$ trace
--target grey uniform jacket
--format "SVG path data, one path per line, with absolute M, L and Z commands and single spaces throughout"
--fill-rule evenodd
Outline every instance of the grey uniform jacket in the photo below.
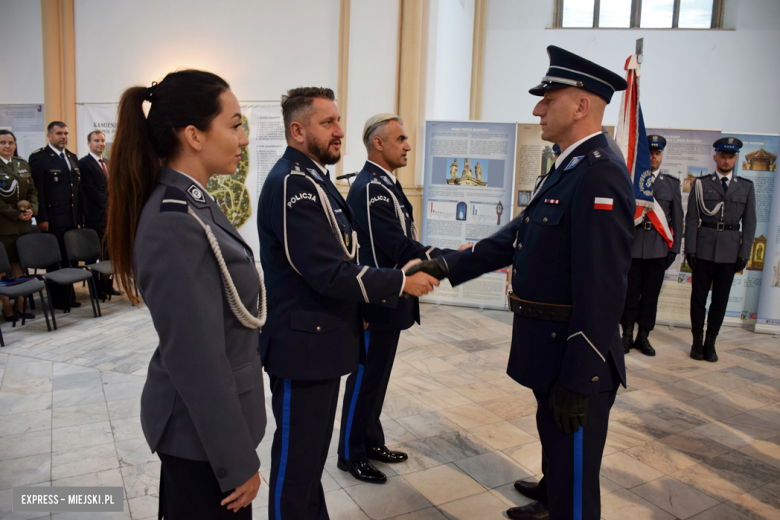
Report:
M 224 260 L 245 307 L 254 314 L 258 306 L 259 279 L 251 251 L 214 201 L 192 179 L 164 167 L 158 184 L 143 209 L 136 234 L 134 256 L 139 289 L 150 311 L 160 343 L 151 360 L 141 400 L 141 423 L 151 450 L 192 460 L 209 461 L 224 493 L 246 482 L 259 469 L 259 460 L 255 450 L 265 434 L 266 419 L 261 363 L 258 353 L 258 330 L 246 328 L 236 319 L 228 305 L 218 265 L 202 227 L 187 211 L 188 206 L 210 227 L 220 246 Z
M 717 223 L 722 221 L 720 212 L 713 216 L 709 216 L 699 211 L 696 193 L 696 184 L 689 194 L 685 236 L 685 254 L 695 253 L 697 258 L 718 263 L 736 263 L 738 258 L 749 259 L 756 230 L 756 212 L 754 186 L 750 180 L 733 176 L 726 194 L 717 175 L 713 174 L 700 177 L 705 207 L 711 210 L 721 201 L 725 201 L 723 209 L 723 223 L 732 225 L 741 223 L 742 230 L 727 230 L 719 231 L 715 228 L 699 227 L 699 221 Z
M 653 193 L 654 197 L 666 216 L 669 227 L 673 234 L 673 243 L 670 250 L 665 241 L 654 227 L 646 226 L 651 228 L 646 230 L 644 222 L 635 227 L 634 237 L 632 243 L 632 259 L 650 259 L 666 257 L 670 251 L 676 254 L 680 253 L 683 230 L 682 232 L 683 216 L 680 185 L 679 180 L 671 176 L 659 173 L 653 184 Z M 646 217 L 644 221 L 649 221 Z

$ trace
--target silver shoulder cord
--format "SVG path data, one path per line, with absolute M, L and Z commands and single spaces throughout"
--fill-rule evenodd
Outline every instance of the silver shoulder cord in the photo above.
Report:
M 285 250 L 288 261 L 295 271 L 300 275 L 300 271 L 296 268 L 291 259 L 288 246 L 287 227 L 287 195 L 287 182 L 291 174 L 301 175 L 313 184 L 320 198 L 320 201 L 330 226 L 344 254 L 346 260 L 350 261 L 355 259 L 358 247 L 357 232 L 352 229 L 352 243 L 351 250 L 347 248 L 342 237 L 340 229 L 328 197 L 319 185 L 312 179 L 301 172 L 292 171 L 284 178 L 283 191 L 283 202 L 284 206 L 283 210 L 284 242 Z
M 260 292 L 258 296 L 257 307 L 257 317 L 253 316 L 246 308 L 242 302 L 227 268 L 217 240 L 210 227 L 201 220 L 188 205 L 188 213 L 194 217 L 204 230 L 211 248 L 214 253 L 219 266 L 224 288 L 229 305 L 234 315 L 239 321 L 244 326 L 251 329 L 262 329 L 266 322 L 267 316 L 266 290 L 262 276 L 258 273 L 260 284 Z
M 723 219 L 724 201 L 720 201 L 712 210 L 707 209 L 704 203 L 703 195 L 703 191 L 701 187 L 701 178 L 697 178 L 694 185 L 694 189 L 696 193 L 696 199 L 699 211 L 709 216 L 715 216 L 719 211 L 721 215 L 721 222 Z
M 369 184 L 375 184 L 385 189 L 393 201 L 397 218 L 398 217 L 401 228 L 405 237 L 407 237 L 407 234 L 404 215 L 396 196 L 391 190 L 376 180 L 372 180 Z M 370 205 L 370 191 L 368 185 L 366 188 L 366 196 L 368 223 L 371 244 L 372 252 L 374 259 L 375 265 L 379 265 L 375 252 L 371 222 Z M 418 240 L 418 232 L 414 221 L 412 219 L 411 228 L 412 236 L 411 238 L 416 241 Z

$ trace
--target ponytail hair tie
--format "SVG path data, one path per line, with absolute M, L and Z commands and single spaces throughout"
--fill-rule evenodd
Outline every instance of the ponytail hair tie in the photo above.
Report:
M 154 93 L 158 84 L 156 81 L 151 83 L 153 84 L 152 85 L 146 89 L 146 94 L 144 99 L 147 101 L 152 102 Z

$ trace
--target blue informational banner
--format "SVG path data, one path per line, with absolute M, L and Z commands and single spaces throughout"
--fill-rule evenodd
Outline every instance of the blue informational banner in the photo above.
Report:
M 464 243 L 476 242 L 493 234 L 510 221 L 512 216 L 514 168 L 517 124 L 505 123 L 427 121 L 426 125 L 424 167 L 424 188 L 421 242 L 438 247 L 456 249 Z M 452 288 L 445 279 L 430 297 L 425 297 L 422 301 L 490 308 L 506 309 L 507 268 Z

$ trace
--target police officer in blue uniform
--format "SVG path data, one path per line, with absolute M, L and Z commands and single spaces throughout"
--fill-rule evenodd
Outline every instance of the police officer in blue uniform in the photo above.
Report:
M 267 177 L 260 196 L 257 222 L 260 242 L 261 260 L 267 286 L 268 322 L 260 337 L 261 358 L 270 378 L 273 411 L 277 426 L 273 441 L 269 504 L 269 519 L 328 519 L 321 479 L 337 410 L 340 377 L 356 371 L 366 357 L 361 304 L 373 304 L 387 308 L 395 307 L 404 292 L 417 296 L 427 293 L 439 281 L 423 272 L 406 278 L 403 269 L 378 269 L 357 263 L 357 234 L 354 230 L 352 211 L 331 181 L 325 165 L 336 163 L 340 158 L 342 132 L 332 90 L 325 88 L 299 88 L 288 91 L 281 101 L 288 147 Z
M 632 245 L 632 262 L 628 277 L 628 287 L 625 305 L 621 321 L 624 352 L 628 354 L 632 347 L 649 356 L 655 356 L 655 351 L 648 339 L 649 333 L 654 329 L 659 295 L 663 284 L 664 274 L 680 252 L 683 217 L 680 182 L 674 177 L 660 173 L 660 168 L 667 139 L 659 135 L 651 135 L 647 137 L 650 150 L 651 171 L 653 178 L 653 197 L 667 219 L 667 226 L 673 235 L 671 248 L 647 216 L 635 229 Z M 639 330 L 635 342 L 633 337 L 634 323 L 639 323 Z
M 520 487 L 521 491 L 539 501 L 506 511 L 512 519 L 600 519 L 599 469 L 607 434 L 609 415 L 619 384 L 625 384 L 624 354 L 618 326 L 625 298 L 634 229 L 635 198 L 625 163 L 613 152 L 600 128 L 604 110 L 614 92 L 627 88 L 623 78 L 602 67 L 558 47 L 549 46 L 550 66 L 540 85 L 530 90 L 531 95 L 543 96 L 533 113 L 541 118 L 543 140 L 558 142 L 563 152 L 525 210 L 505 228 L 466 251 L 453 253 L 414 267 L 448 278 L 454 286 L 503 266 L 512 265 L 511 310 L 515 313 L 512 342 L 507 372 L 510 377 L 533 390 L 537 400 L 537 424 L 543 451 L 545 484 Z M 543 503 L 540 487 L 545 489 L 547 508 Z
M 81 185 L 79 162 L 78 157 L 67 149 L 68 139 L 68 129 L 66 123 L 59 121 L 53 121 L 48 126 L 47 131 L 48 145 L 32 152 L 28 162 L 31 168 L 34 182 L 38 190 L 39 206 L 36 221 L 41 231 L 51 233 L 57 238 L 60 248 L 63 268 L 69 266 L 64 243 L 65 233 L 82 225 L 85 213 Z M 82 305 L 75 301 L 71 287 L 52 284 L 50 291 L 53 307 L 62 310 L 72 307 L 78 307 Z M 58 270 L 59 266 L 55 264 L 47 267 L 48 272 Z
M 391 269 L 399 267 L 414 259 L 429 259 L 440 255 L 443 250 L 422 245 L 417 239 L 417 231 L 412 215 L 413 209 L 393 171 L 407 165 L 407 154 L 411 149 L 400 118 L 393 114 L 379 114 L 367 120 L 363 132 L 363 140 L 368 152 L 368 160 L 352 184 L 346 201 L 352 210 L 359 243 L 360 264 Z M 342 409 L 341 428 L 339 444 L 339 467 L 350 472 L 358 480 L 382 484 L 387 477 L 370 463 L 369 458 L 385 463 L 398 463 L 407 460 L 407 454 L 389 450 L 386 446 L 380 416 L 401 332 L 420 322 L 419 302 L 417 298 L 400 298 L 396 309 L 370 304 L 364 305 L 363 315 L 369 326 L 365 332 L 366 360 L 347 380 Z
M 725 315 L 729 294 L 735 273 L 743 270 L 747 265 L 751 253 L 756 227 L 756 209 L 754 187 L 750 180 L 734 175 L 734 168 L 743 144 L 738 138 L 726 137 L 714 142 L 716 172 L 697 178 L 688 200 L 685 231 L 685 250 L 688 263 L 693 271 L 690 311 L 693 340 L 690 357 L 696 360 L 717 361 L 718 357 L 715 348 L 716 339 Z M 712 300 L 707 314 L 706 299 L 712 286 Z M 703 340 L 705 313 L 707 317 L 706 340 Z

